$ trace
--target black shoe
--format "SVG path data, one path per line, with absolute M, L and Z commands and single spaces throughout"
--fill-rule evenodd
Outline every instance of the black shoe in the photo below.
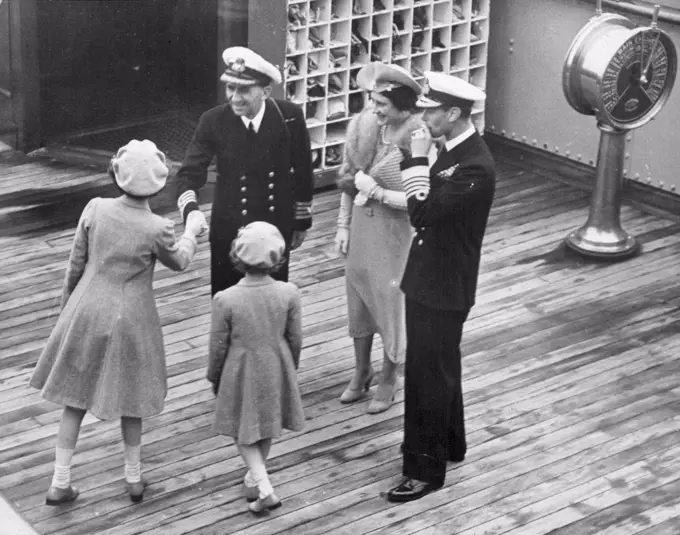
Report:
M 430 483 L 409 478 L 405 478 L 399 485 L 388 491 L 387 496 L 387 500 L 390 502 L 401 503 L 413 501 L 421 498 L 429 493 L 441 488 L 442 485 L 437 485 Z
M 465 459 L 465 454 L 457 454 L 449 453 L 447 456 L 447 461 L 456 463 L 460 463 L 464 461 Z

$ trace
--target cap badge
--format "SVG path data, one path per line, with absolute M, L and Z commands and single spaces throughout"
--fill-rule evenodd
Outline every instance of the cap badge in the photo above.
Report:
M 231 58 L 227 61 L 227 65 L 230 70 L 236 73 L 242 74 L 246 69 L 245 59 L 238 57 L 236 58 Z

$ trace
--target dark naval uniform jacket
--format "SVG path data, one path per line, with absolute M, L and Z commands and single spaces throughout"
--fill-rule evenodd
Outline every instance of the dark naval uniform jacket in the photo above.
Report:
M 198 208 L 196 192 L 206 184 L 208 164 L 216 157 L 217 177 L 210 226 L 211 255 L 219 258 L 220 265 L 212 264 L 212 269 L 222 272 L 230 269 L 228 255 L 231 244 L 240 228 L 254 221 L 265 221 L 275 225 L 280 231 L 289 247 L 293 232 L 307 230 L 312 224 L 311 208 L 314 182 L 310 151 L 310 140 L 302 110 L 298 105 L 287 101 L 267 99 L 265 103 L 265 112 L 257 134 L 248 131 L 242 119 L 233 113 L 228 103 L 209 110 L 202 115 L 177 176 L 178 200 L 184 220 L 190 211 Z M 215 287 L 216 274 L 212 272 L 213 292 L 236 283 L 241 274 L 234 273 Z M 287 265 L 279 278 L 287 279 Z
M 441 155 L 430 169 L 427 158 L 408 158 L 401 163 L 405 184 L 410 220 L 416 231 L 400 287 L 407 297 L 433 309 L 467 311 L 474 306 L 482 242 L 495 190 L 495 170 L 493 158 L 480 135 L 476 132 L 459 145 Z
M 475 298 L 482 242 L 495 190 L 495 175 L 493 159 L 485 143 L 476 131 L 458 145 L 440 154 L 431 167 L 428 158 L 406 158 L 401 165 L 410 219 L 416 230 L 400 287 L 405 294 L 407 346 L 405 368 L 404 438 L 403 449 L 403 473 L 406 477 L 427 482 L 437 488 L 444 484 L 447 461 L 461 462 L 468 450 L 465 436 L 462 382 L 462 364 L 460 346 L 464 325 Z

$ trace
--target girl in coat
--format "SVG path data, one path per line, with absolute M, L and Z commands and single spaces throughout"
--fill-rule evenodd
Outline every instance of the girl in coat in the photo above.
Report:
M 282 505 L 268 478 L 266 463 L 273 438 L 279 437 L 283 429 L 298 431 L 303 429 L 304 417 L 296 373 L 299 363 L 302 342 L 300 292 L 292 283 L 274 280 L 270 275 L 284 260 L 285 241 L 277 228 L 269 223 L 258 221 L 249 224 L 240 230 L 232 245 L 231 260 L 236 269 L 245 273 L 245 277 L 234 286 L 218 293 L 213 297 L 211 333 L 207 376 L 217 397 L 214 428 L 217 433 L 233 437 L 248 469 L 244 482 L 244 495 L 250 502 L 249 509 L 256 514 Z
M 142 419 L 162 412 L 167 389 L 165 359 L 160 319 L 156 308 L 152 284 L 156 259 L 175 271 L 186 270 L 196 251 L 196 238 L 206 230 L 201 227 L 187 227 L 182 237 L 176 241 L 173 222 L 152 213 L 147 200 L 164 188 L 168 173 L 164 154 L 150 141 L 133 140 L 118 151 L 111 162 L 109 173 L 123 194 L 117 198 L 94 198 L 85 207 L 77 227 L 64 282 L 60 315 L 33 372 L 30 382 L 48 400 L 65 406 L 60 422 L 53 479 L 46 496 L 46 504 L 53 505 L 74 501 L 79 491 L 71 485 L 70 466 L 83 417 L 88 410 L 99 419 L 120 419 L 124 446 L 126 487 L 133 502 L 141 501 L 145 485 L 141 475 L 141 441 Z

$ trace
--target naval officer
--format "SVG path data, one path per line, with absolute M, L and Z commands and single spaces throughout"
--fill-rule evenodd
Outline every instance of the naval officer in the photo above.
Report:
M 293 102 L 271 99 L 272 84 L 281 83 L 281 75 L 278 69 L 252 50 L 242 47 L 229 47 L 222 53 L 226 68 L 220 79 L 225 83 L 226 103 L 212 108 L 202 115 L 177 175 L 178 207 L 184 219 L 196 218 L 205 224 L 205 217 L 199 209 L 197 193 L 206 183 L 208 166 L 216 156 L 217 176 L 210 227 L 211 271 L 211 289 L 212 295 L 237 283 L 244 276 L 232 267 L 229 257 L 231 245 L 239 229 L 254 221 L 265 221 L 277 226 L 286 243 L 286 253 L 300 246 L 312 222 L 311 208 L 314 180 L 311 160 L 310 141 L 302 109 Z M 288 277 L 288 261 L 273 277 L 286 281 Z
M 423 118 L 426 128 L 412 133 L 411 150 L 400 165 L 411 223 L 416 230 L 401 283 L 406 300 L 406 332 L 404 441 L 402 447 L 404 480 L 388 492 L 387 499 L 393 502 L 405 502 L 418 499 L 444 485 L 447 462 L 463 462 L 467 448 L 465 438 L 460 345 L 464 323 L 475 300 L 482 242 L 495 190 L 495 171 L 493 157 L 470 119 L 474 103 L 485 99 L 484 92 L 459 78 L 441 73 L 427 73 L 425 87 L 417 106 L 423 109 Z M 437 149 L 432 138 L 443 138 L 445 144 Z

